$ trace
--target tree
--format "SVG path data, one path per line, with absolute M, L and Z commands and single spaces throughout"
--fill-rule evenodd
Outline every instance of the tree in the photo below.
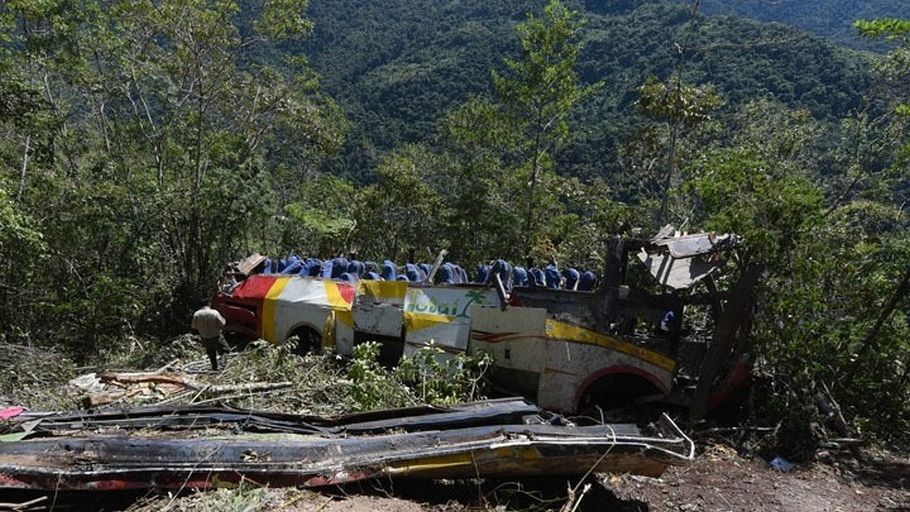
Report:
M 652 120 L 662 123 L 666 129 L 665 138 L 666 150 L 663 179 L 658 187 L 658 194 L 660 198 L 660 210 L 658 216 L 658 223 L 665 224 L 670 220 L 668 208 L 672 185 L 679 165 L 678 148 L 682 130 L 692 128 L 711 119 L 711 115 L 722 103 L 711 86 L 700 87 L 685 83 L 677 72 L 666 84 L 651 77 L 639 90 L 638 106 Z
M 579 20 L 577 12 L 569 10 L 558 0 L 551 0 L 544 8 L 542 18 L 529 14 L 528 19 L 517 27 L 521 48 L 520 59 L 507 59 L 505 73 L 493 72 L 493 80 L 503 111 L 519 135 L 519 145 L 516 149 L 520 159 L 519 173 L 526 182 L 523 204 L 524 216 L 523 244 L 524 256 L 529 256 L 540 230 L 538 224 L 541 205 L 553 200 L 553 185 L 548 178 L 554 171 L 554 154 L 569 138 L 569 113 L 576 104 L 595 90 L 597 86 L 582 87 L 574 68 L 584 44 L 580 35 L 585 22 Z
M 295 196 L 297 200 L 284 207 L 285 215 L 282 219 L 279 242 L 276 247 L 278 251 L 296 250 L 301 254 L 330 255 L 344 254 L 348 248 L 356 223 L 353 217 L 357 197 L 354 185 L 344 179 L 332 176 L 323 176 L 302 182 Z
M 353 245 L 362 256 L 378 259 L 404 259 L 412 250 L 423 256 L 430 256 L 438 249 L 447 245 L 442 228 L 446 213 L 437 191 L 441 187 L 436 178 L 443 174 L 438 171 L 443 164 L 439 157 L 423 146 L 409 145 L 385 156 L 377 169 L 377 182 L 360 190 L 355 199 L 356 206 L 354 214 L 356 225 Z
M 890 309 L 905 277 L 910 237 L 908 220 L 890 194 L 881 192 L 889 180 L 882 180 L 876 168 L 863 167 L 867 159 L 850 157 L 839 163 L 840 146 L 865 147 L 868 143 L 848 123 L 841 133 L 821 126 L 806 110 L 791 110 L 770 100 L 757 99 L 726 120 L 730 136 L 719 139 L 681 169 L 683 198 L 695 199 L 693 224 L 711 230 L 736 233 L 744 238 L 735 262 L 740 266 L 758 261 L 766 268 L 752 331 L 756 359 L 768 378 L 753 411 L 763 421 L 782 422 L 780 441 L 789 449 L 802 451 L 813 444 L 829 425 L 818 401 L 839 403 L 854 430 L 905 442 L 910 410 L 905 406 L 910 389 L 906 340 L 908 325 L 906 313 L 900 308 Z M 861 195 L 844 195 L 828 186 L 833 174 L 846 171 L 861 173 L 867 188 Z M 894 411 L 887 419 L 881 418 L 881 410 Z
M 0 260 L 5 278 L 0 285 L 0 309 L 3 313 L 0 317 L 0 332 L 14 334 L 16 329 L 20 329 L 27 324 L 28 310 L 22 306 L 31 306 L 35 292 L 30 285 L 35 279 L 39 264 L 47 253 L 47 247 L 42 233 L 37 230 L 35 221 L 18 210 L 13 200 L 9 197 L 4 189 L 0 187 Z
M 442 131 L 445 143 L 443 158 L 453 163 L 442 168 L 445 175 L 440 181 L 443 186 L 439 192 L 445 200 L 447 215 L 444 223 L 450 244 L 448 250 L 453 261 L 473 262 L 488 261 L 494 257 L 510 257 L 519 255 L 516 250 L 522 242 L 522 235 L 519 229 L 521 214 L 516 207 L 524 190 L 507 165 L 506 157 L 516 142 L 516 134 L 508 119 L 503 116 L 496 105 L 484 98 L 475 97 L 448 114 L 443 122 Z
M 897 152 L 898 157 L 891 167 L 892 174 L 898 182 L 896 191 L 904 196 L 898 200 L 902 203 L 910 199 L 910 156 L 910 138 L 906 137 L 907 130 L 910 125 L 910 74 L 910 20 L 885 18 L 877 20 L 859 20 L 854 25 L 864 37 L 877 39 L 884 38 L 897 46 L 891 52 L 875 61 L 874 66 L 878 81 L 877 96 L 889 108 L 892 125 L 899 127 L 900 134 L 904 139 Z
M 44 295 L 39 303 L 52 305 L 59 336 L 90 353 L 105 334 L 140 329 L 149 334 L 183 330 L 183 313 L 209 293 L 224 262 L 252 249 L 260 249 L 272 238 L 266 235 L 279 217 L 274 212 L 294 198 L 276 197 L 276 171 L 282 164 L 306 167 L 303 162 L 340 145 L 345 129 L 331 100 L 320 94 L 316 80 L 299 58 L 268 64 L 249 58 L 285 40 L 306 36 L 312 24 L 302 16 L 308 0 L 238 2 L 233 0 L 63 0 L 51 2 L 17 0 L 0 4 L 0 91 L 0 122 L 3 183 L 16 183 L 15 207 L 33 220 L 47 243 L 49 264 L 33 286 Z M 36 310 L 30 321 L 35 325 L 48 324 Z

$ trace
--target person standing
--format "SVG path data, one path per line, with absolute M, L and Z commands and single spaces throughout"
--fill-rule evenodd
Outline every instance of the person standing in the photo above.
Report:
M 208 355 L 213 370 L 218 371 L 218 355 L 228 352 L 229 348 L 222 334 L 222 329 L 226 323 L 225 318 L 216 310 L 210 307 L 209 303 L 205 302 L 202 308 L 195 312 L 191 324 L 191 328 L 199 333 L 204 347 Z

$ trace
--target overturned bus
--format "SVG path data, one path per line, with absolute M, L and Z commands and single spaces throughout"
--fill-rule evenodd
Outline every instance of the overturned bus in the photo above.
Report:
M 393 361 L 431 343 L 450 354 L 485 351 L 493 357 L 492 379 L 500 388 L 532 398 L 544 409 L 573 413 L 594 405 L 611 409 L 659 400 L 692 407 L 695 416 L 722 402 L 747 381 L 750 352 L 748 332 L 759 268 L 747 267 L 736 276 L 716 276 L 739 241 L 735 236 L 706 233 L 683 235 L 667 229 L 648 240 L 612 239 L 600 285 L 591 291 L 510 285 L 495 272 L 484 284 L 432 284 L 431 280 L 420 282 L 369 280 L 347 282 L 324 278 L 257 273 L 263 257 L 248 258 L 234 279 L 217 293 L 212 304 L 228 319 L 227 330 L 250 339 L 261 338 L 276 343 L 295 338 L 302 351 L 326 348 L 348 356 L 355 345 L 365 341 L 380 341 L 384 359 Z M 696 311 L 697 326 L 685 316 Z

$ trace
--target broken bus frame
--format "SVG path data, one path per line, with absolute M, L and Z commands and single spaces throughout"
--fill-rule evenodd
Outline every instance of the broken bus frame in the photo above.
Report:
M 611 239 L 601 286 L 593 292 L 518 286 L 506 291 L 502 283 L 450 285 L 388 281 L 340 282 L 322 278 L 253 274 L 216 294 L 212 304 L 228 319 L 227 329 L 250 339 L 261 338 L 277 343 L 296 336 L 306 349 L 328 348 L 349 356 L 357 343 L 372 340 L 381 342 L 383 357 L 391 362 L 432 342 L 449 354 L 485 351 L 493 356 L 493 381 L 508 390 L 536 399 L 542 408 L 573 413 L 593 404 L 611 408 L 661 400 L 692 407 L 693 415 L 699 416 L 728 397 L 747 380 L 750 348 L 748 338 L 754 291 L 761 269 L 747 266 L 725 291 L 712 276 L 723 267 L 723 256 L 737 246 L 737 236 L 708 233 L 680 235 L 666 229 L 650 240 Z M 713 328 L 706 342 L 693 344 L 701 348 L 684 376 L 680 369 L 684 316 L 692 305 L 708 308 Z M 628 284 L 632 251 L 663 290 L 655 292 Z M 693 293 L 688 290 L 703 281 L 703 292 Z

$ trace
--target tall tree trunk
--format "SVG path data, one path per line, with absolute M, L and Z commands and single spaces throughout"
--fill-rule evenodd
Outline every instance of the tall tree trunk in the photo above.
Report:
M 669 199 L 670 189 L 672 185 L 672 178 L 675 170 L 676 150 L 679 129 L 677 122 L 671 122 L 670 127 L 670 136 L 667 159 L 667 168 L 664 181 L 663 190 L 663 194 L 660 212 L 660 222 L 661 226 L 666 225 L 669 221 Z
M 25 144 L 21 169 L 19 186 L 17 194 L 17 202 L 21 201 L 21 200 L 26 184 L 28 160 L 29 160 L 30 142 L 30 135 L 28 135 L 26 139 Z
M 882 310 L 875 324 L 863 341 L 857 354 L 853 364 L 847 372 L 845 381 L 849 381 L 858 369 L 866 353 L 871 349 L 874 344 L 879 332 L 884 324 L 910 289 L 910 268 L 908 268 L 905 273 L 901 281 Z
M 540 150 L 543 127 L 542 113 L 538 113 L 536 128 L 535 140 L 533 148 L 533 157 L 531 178 L 529 182 L 524 234 L 524 257 L 529 258 L 531 253 L 533 241 L 533 235 L 532 230 L 534 217 L 536 188 L 538 184 L 540 171 Z

